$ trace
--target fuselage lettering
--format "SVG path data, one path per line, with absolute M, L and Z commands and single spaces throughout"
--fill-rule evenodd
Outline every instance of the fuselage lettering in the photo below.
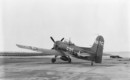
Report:
M 96 39 L 95 44 L 99 44 L 103 46 L 104 44 L 105 43 L 101 41 L 97 41 Z
M 67 47 L 66 50 L 72 52 L 73 52 L 74 49 L 70 47 Z

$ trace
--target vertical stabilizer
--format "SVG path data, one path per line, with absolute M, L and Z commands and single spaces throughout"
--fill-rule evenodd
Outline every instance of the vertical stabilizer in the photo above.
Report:
M 104 40 L 103 36 L 99 35 L 96 39 L 92 47 L 91 46 L 91 50 L 95 53 L 95 59 L 94 59 L 96 63 L 101 63 L 102 61 L 103 48 L 104 44 Z

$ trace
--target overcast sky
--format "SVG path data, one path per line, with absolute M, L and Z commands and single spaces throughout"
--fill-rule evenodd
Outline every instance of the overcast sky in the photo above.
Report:
M 130 7 L 129 0 L 2 0 L 0 4 L 1 4 L 1 19 L 1 34 L 0 41 L 1 39 L 0 51 L 25 51 L 25 50 L 17 48 L 15 44 L 20 44 L 34 46 L 42 48 L 48 48 L 46 49 L 52 48 L 53 44 L 54 43 L 50 40 L 50 36 L 53 36 L 55 40 L 59 40 L 63 37 L 68 39 L 71 38 L 71 41 L 80 46 L 88 47 L 93 44 L 94 41 L 97 35 L 99 35 L 99 34 L 103 36 L 105 40 L 104 51 L 130 51 L 130 39 L 129 35 L 130 31 L 130 15 L 128 15 L 130 10 Z

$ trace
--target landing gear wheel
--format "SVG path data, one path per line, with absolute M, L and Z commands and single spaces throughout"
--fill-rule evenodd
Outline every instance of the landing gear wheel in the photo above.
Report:
M 68 62 L 71 63 L 71 58 L 68 58 Z
M 54 59 L 53 57 L 51 61 L 53 62 L 51 63 L 53 63 L 57 62 L 56 61 L 55 57 Z

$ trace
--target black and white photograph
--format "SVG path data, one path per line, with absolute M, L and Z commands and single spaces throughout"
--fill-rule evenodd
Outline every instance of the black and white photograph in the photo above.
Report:
M 130 0 L 0 0 L 0 80 L 130 80 Z

